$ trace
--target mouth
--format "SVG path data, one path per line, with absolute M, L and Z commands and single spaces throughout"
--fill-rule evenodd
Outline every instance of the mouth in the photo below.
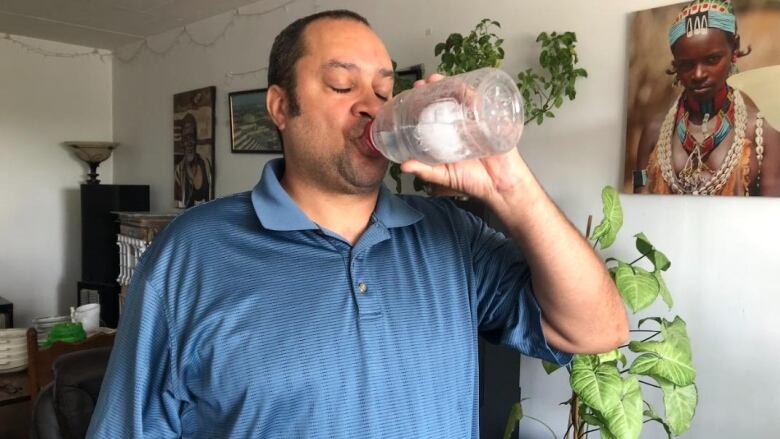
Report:
M 369 138 L 370 132 L 371 123 L 369 122 L 364 126 L 359 135 L 351 137 L 352 139 L 357 145 L 360 152 L 364 155 L 374 158 L 383 158 L 382 154 L 374 147 Z
M 700 86 L 696 86 L 691 88 L 690 91 L 696 94 L 706 94 L 712 91 L 713 87 L 710 85 L 704 85 Z

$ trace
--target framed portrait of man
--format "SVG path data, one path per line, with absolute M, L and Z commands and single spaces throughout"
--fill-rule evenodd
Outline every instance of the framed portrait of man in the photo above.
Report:
M 747 91 L 736 88 L 729 79 L 739 73 L 780 64 L 780 0 L 757 1 L 747 0 L 695 0 L 637 12 L 630 27 L 626 145 L 624 191 L 631 193 L 739 196 L 780 196 L 780 133 L 770 123 Z
M 180 93 L 174 95 L 174 198 L 177 208 L 188 208 L 214 199 L 214 153 L 215 102 L 216 88 L 212 86 Z

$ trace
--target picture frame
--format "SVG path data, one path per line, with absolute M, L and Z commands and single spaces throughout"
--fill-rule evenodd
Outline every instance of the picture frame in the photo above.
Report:
M 683 15 L 682 10 L 690 2 L 684 2 L 636 11 L 630 23 L 627 42 L 629 50 L 627 77 L 628 87 L 626 99 L 623 192 L 627 193 L 665 195 L 678 195 L 660 171 L 659 156 L 685 155 L 692 160 L 681 163 L 694 163 L 691 153 L 683 150 L 675 117 L 674 137 L 663 139 L 670 151 L 669 155 L 660 153 L 661 140 L 658 134 L 673 105 L 678 105 L 686 89 L 684 82 L 679 79 L 672 63 L 674 58 L 669 41 L 670 26 Z M 780 36 L 780 2 L 757 3 L 746 0 L 732 0 L 741 46 L 750 56 L 737 56 L 731 73 L 752 71 L 780 63 L 780 53 L 775 48 Z M 724 170 L 723 174 L 732 176 L 714 193 L 698 193 L 703 196 L 777 196 L 763 193 L 759 183 L 768 181 L 766 176 L 779 171 L 764 165 L 758 176 L 755 172 L 741 173 L 742 166 L 738 165 L 731 171 Z M 721 150 L 724 156 L 734 142 L 727 136 L 711 157 L 717 157 Z M 707 164 L 713 175 L 717 173 L 725 161 L 716 158 Z M 672 167 L 666 176 L 678 178 L 684 169 Z M 749 104 L 748 109 L 747 124 L 755 124 L 755 118 Z M 753 160 L 757 161 L 758 151 L 753 147 L 747 147 Z M 748 140 L 755 140 L 754 135 L 748 130 Z
M 175 94 L 173 98 L 173 148 L 174 200 L 177 208 L 187 208 L 215 199 L 215 118 L 216 86 L 210 86 Z
M 262 88 L 228 93 L 231 149 L 231 153 L 263 153 L 282 154 L 282 149 L 281 141 L 276 127 L 267 111 L 266 102 L 267 88 Z
M 401 70 L 396 70 L 395 75 L 395 80 L 393 94 L 396 95 L 404 90 L 412 88 L 414 82 L 417 80 L 423 79 L 424 72 L 424 68 L 423 64 L 417 64 Z

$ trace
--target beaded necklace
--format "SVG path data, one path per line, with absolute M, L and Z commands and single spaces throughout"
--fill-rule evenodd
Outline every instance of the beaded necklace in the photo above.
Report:
M 678 103 L 683 97 L 672 105 L 661 127 L 657 152 L 658 160 L 663 178 L 673 191 L 680 194 L 711 195 L 717 193 L 724 185 L 728 177 L 735 168 L 742 153 L 747 121 L 747 113 L 746 106 L 740 94 L 736 91 L 733 98 L 734 104 L 734 137 L 733 142 L 720 166 L 717 170 L 709 170 L 702 160 L 700 149 L 695 147 L 689 156 L 684 168 L 677 174 L 673 171 L 671 157 L 671 142 L 676 124 L 676 116 L 678 112 Z M 706 114 L 702 126 L 706 138 L 706 127 L 708 118 Z M 706 173 L 711 173 L 713 177 L 707 178 Z
M 700 156 L 702 161 L 706 161 L 711 152 L 724 140 L 732 128 L 734 119 L 733 88 L 726 86 L 720 90 L 713 101 L 703 104 L 688 96 L 680 98 L 678 103 L 676 132 L 682 146 L 689 155 L 696 152 L 695 156 Z M 704 115 L 702 126 L 704 138 L 701 142 L 697 141 L 689 130 L 691 111 Z M 711 135 L 707 135 L 707 123 L 713 116 L 716 121 L 715 131 Z M 714 109 L 718 109 L 717 114 Z

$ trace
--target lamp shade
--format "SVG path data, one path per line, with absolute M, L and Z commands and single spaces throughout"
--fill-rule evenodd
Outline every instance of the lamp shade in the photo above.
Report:
M 79 158 L 90 166 L 89 180 L 85 183 L 92 184 L 98 184 L 100 180 L 96 179 L 98 175 L 96 171 L 99 164 L 109 158 L 112 152 L 119 144 L 114 142 L 86 141 L 67 141 L 63 143 L 72 148 L 77 156 Z
M 737 74 L 730 77 L 727 81 L 731 86 L 739 90 L 751 98 L 765 118 L 774 128 L 780 129 L 780 65 L 772 66 L 748 70 Z

